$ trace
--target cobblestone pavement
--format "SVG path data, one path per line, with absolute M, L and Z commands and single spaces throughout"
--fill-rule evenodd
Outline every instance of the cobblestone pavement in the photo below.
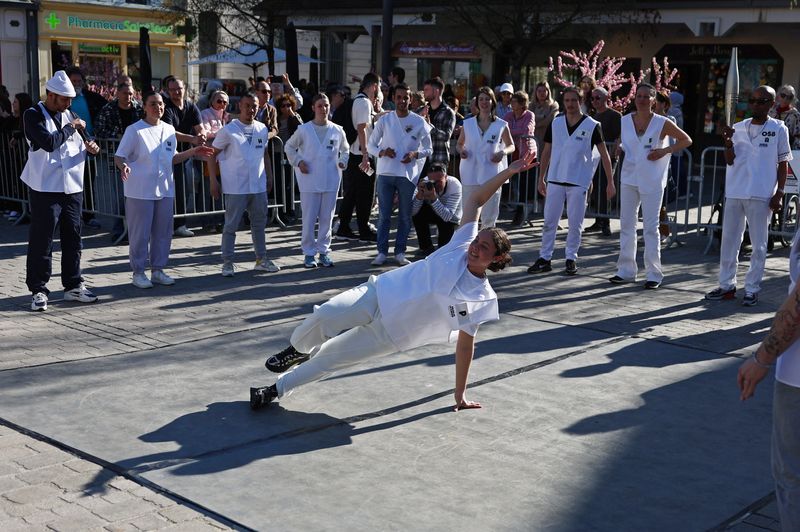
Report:
M 28 226 L 0 222 L 0 341 L 0 372 L 134 353 L 156 353 L 163 348 L 297 321 L 312 305 L 374 273 L 393 267 L 371 268 L 372 245 L 336 242 L 332 255 L 337 267 L 330 269 L 304 270 L 299 248 L 299 226 L 286 229 L 268 228 L 268 254 L 283 270 L 276 274 L 254 274 L 249 232 L 239 231 L 237 243 L 237 274 L 232 280 L 220 277 L 219 234 L 199 233 L 197 237 L 174 240 L 168 273 L 177 279 L 176 286 L 141 290 L 131 287 L 126 246 L 112 246 L 106 231 L 86 231 L 82 264 L 87 283 L 101 298 L 98 304 L 84 305 L 63 302 L 55 257 L 49 310 L 32 314 L 23 278 Z M 501 312 L 571 327 L 580 327 L 621 336 L 644 338 L 729 356 L 742 356 L 761 340 L 787 290 L 788 250 L 778 246 L 770 256 L 758 307 L 746 309 L 733 302 L 704 302 L 702 293 L 715 287 L 718 255 L 702 255 L 705 239 L 688 234 L 685 245 L 662 251 L 666 280 L 660 291 L 643 291 L 639 285 L 612 286 L 605 280 L 614 273 L 617 239 L 585 236 L 578 277 L 563 276 L 563 232 L 559 232 L 553 273 L 534 277 L 524 271 L 538 256 L 539 225 L 511 229 L 515 263 L 506 271 L 491 278 L 500 298 Z M 148 530 L 155 529 L 214 530 L 237 525 L 177 497 L 171 497 L 106 470 L 110 491 L 93 495 L 91 482 L 103 467 L 8 426 L 0 426 L 0 530 Z M 765 493 L 764 498 L 723 524 L 736 530 L 778 530 L 774 501 Z

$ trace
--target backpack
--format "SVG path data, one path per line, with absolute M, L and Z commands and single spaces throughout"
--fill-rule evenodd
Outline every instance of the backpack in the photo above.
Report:
M 352 114 L 353 103 L 356 99 L 368 97 L 364 94 L 360 92 L 355 99 L 347 99 L 336 109 L 332 118 L 333 122 L 341 126 L 344 130 L 347 142 L 352 145 L 358 137 L 357 131 L 353 123 Z

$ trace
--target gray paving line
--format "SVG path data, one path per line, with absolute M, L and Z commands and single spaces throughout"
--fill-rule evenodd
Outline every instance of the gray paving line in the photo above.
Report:
M 734 515 L 708 530 L 708 532 L 720 532 L 725 531 L 742 522 L 750 516 L 771 503 L 775 500 L 775 494 L 773 490 L 763 497 L 755 501 Z
M 204 341 L 210 338 L 216 338 L 234 334 L 244 333 L 258 330 L 275 325 L 274 321 L 266 323 L 229 331 L 222 332 L 216 331 L 208 336 L 170 343 L 165 341 L 160 345 L 152 346 L 145 348 L 135 345 L 129 345 L 122 342 L 119 344 L 134 348 L 134 350 L 111 353 L 103 355 L 92 356 L 47 362 L 38 364 L 21 365 L 16 367 L 0 369 L 0 373 L 35 368 L 45 367 L 58 364 L 65 364 L 91 360 L 98 360 L 110 357 L 143 353 L 173 347 L 190 344 L 196 342 Z M 290 323 L 293 321 L 300 321 L 306 317 L 293 318 L 282 320 L 281 323 Z M 95 335 L 102 338 L 112 340 L 115 338 L 107 338 Z
M 452 388 L 411 401 L 373 412 L 352 416 L 338 420 L 313 426 L 300 428 L 264 437 L 209 451 L 190 457 L 178 458 L 160 461 L 142 465 L 128 470 L 132 474 L 143 474 L 151 471 L 194 462 L 227 453 L 234 450 L 241 449 L 276 441 L 282 441 L 296 437 L 326 430 L 330 428 L 376 419 L 431 402 L 451 395 L 456 391 Z M 467 389 L 472 389 L 542 368 L 586 353 L 593 350 L 618 343 L 626 339 L 626 337 L 613 337 L 595 344 L 554 357 L 514 369 L 476 381 L 468 385 Z M 439 413 L 451 411 L 453 407 L 442 407 L 434 412 Z M 430 411 L 416 416 L 429 416 Z
M 190 508 L 232 529 L 250 532 L 254 530 L 230 518 L 147 479 L 130 473 L 118 465 L 76 448 L 37 432 L 30 430 L 15 423 L 0 417 L 0 424 L 25 435 L 71 454 L 81 459 L 91 462 L 111 471 L 116 474 L 167 497 L 179 504 Z

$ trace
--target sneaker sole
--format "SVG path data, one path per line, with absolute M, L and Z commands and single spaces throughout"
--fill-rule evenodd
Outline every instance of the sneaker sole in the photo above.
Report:
M 132 283 L 133 286 L 140 289 L 148 289 L 153 288 L 153 284 L 144 285 L 135 283 Z
M 335 234 L 334 239 L 338 241 L 354 241 L 359 240 L 358 237 L 352 236 L 354 237 L 346 236 L 336 235 Z
M 151 282 L 155 285 L 168 286 L 172 286 L 176 283 L 174 281 L 170 282 L 166 282 L 152 281 L 151 279 Z
M 735 293 L 727 293 L 720 296 L 712 296 L 706 295 L 704 298 L 707 300 L 713 301 L 728 300 L 735 300 L 736 298 Z

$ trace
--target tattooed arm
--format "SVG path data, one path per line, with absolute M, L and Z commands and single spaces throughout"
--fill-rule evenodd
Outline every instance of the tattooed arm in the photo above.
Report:
M 757 385 L 767 374 L 770 366 L 774 364 L 779 356 L 800 337 L 800 282 L 798 285 L 785 301 L 776 314 L 769 332 L 753 356 L 743 363 L 739 370 L 737 378 L 742 400 L 746 400 L 753 395 Z

